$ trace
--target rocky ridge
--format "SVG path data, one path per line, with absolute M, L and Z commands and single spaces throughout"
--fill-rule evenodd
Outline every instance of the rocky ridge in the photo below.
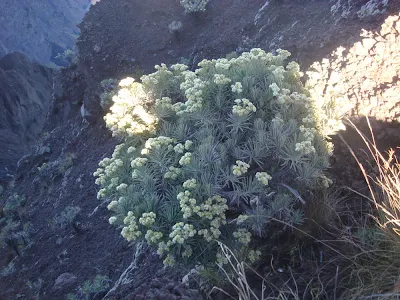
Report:
M 89 4 L 89 0 L 53 0 L 49 1 L 35 0 L 24 0 L 20 1 L 6 0 L 0 1 L 0 58 L 6 54 L 17 51 L 23 53 L 31 59 L 47 66 L 52 66 L 62 62 L 54 58 L 66 49 L 70 49 L 74 47 L 76 38 L 79 34 L 79 30 L 76 26 L 82 19 Z
M 11 170 L 16 168 L 17 162 L 21 157 L 27 153 L 42 131 L 51 102 L 53 90 L 53 71 L 36 63 L 32 63 L 23 54 L 17 53 L 13 53 L 5 56 L 0 60 L 0 146 L 0 168 L 6 166 Z

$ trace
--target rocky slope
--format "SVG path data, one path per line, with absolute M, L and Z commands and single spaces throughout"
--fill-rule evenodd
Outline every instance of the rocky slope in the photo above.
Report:
M 53 79 L 52 70 L 35 63 L 30 62 L 23 54 L 17 53 L 13 53 L 5 56 L 0 60 L 0 146 L 0 169 L 5 166 L 15 170 L 17 162 L 29 149 L 42 131 L 50 104 L 52 97 L 52 89 Z
M 0 1 L 0 58 L 8 53 L 16 51 L 22 52 L 30 58 L 44 65 L 52 65 L 60 62 L 55 59 L 58 53 L 62 52 L 66 49 L 74 47 L 76 38 L 79 34 L 79 30 L 76 26 L 81 20 L 89 3 L 89 0 L 24 0 L 20 1 L 6 0 Z
M 118 141 L 112 138 L 102 119 L 104 113 L 99 106 L 100 80 L 111 77 L 121 78 L 127 75 L 138 77 L 141 73 L 152 71 L 154 64 L 171 63 L 184 59 L 193 65 L 204 57 L 220 57 L 233 50 L 239 51 L 253 47 L 262 47 L 267 49 L 286 48 L 292 51 L 305 70 L 312 62 L 330 56 L 331 51 L 340 45 L 351 45 L 360 40 L 360 28 L 374 29 L 378 32 L 387 14 L 398 14 L 400 10 L 399 2 L 392 1 L 386 12 L 367 19 L 359 19 L 357 13 L 368 0 L 342 1 L 323 1 L 303 0 L 285 1 L 227 0 L 211 1 L 205 13 L 186 16 L 177 1 L 157 0 L 140 1 L 126 0 L 102 0 L 91 8 L 80 27 L 83 31 L 78 43 L 81 58 L 78 65 L 63 70 L 57 80 L 57 91 L 43 135 L 38 144 L 42 146 L 50 145 L 51 152 L 33 153 L 17 172 L 15 188 L 6 191 L 0 205 L 14 193 L 20 196 L 26 195 L 26 201 L 17 209 L 21 224 L 30 223 L 29 244 L 21 248 L 22 255 L 18 256 L 11 247 L 4 247 L 0 256 L 0 271 L 9 270 L 12 262 L 14 270 L 2 273 L 0 284 L 0 298 L 9 299 L 23 296 L 28 299 L 64 299 L 69 292 L 83 299 L 82 285 L 97 275 L 107 276 L 109 280 L 106 289 L 90 295 L 94 299 L 191 299 L 202 299 L 198 292 L 192 290 L 190 286 L 181 285 L 181 279 L 187 270 L 163 269 L 158 257 L 139 245 L 131 245 L 121 238 L 119 233 L 106 222 L 109 216 L 105 203 L 100 203 L 96 198 L 97 188 L 92 175 L 101 159 L 110 156 Z M 347 151 L 334 157 L 339 162 L 338 156 L 345 158 L 334 171 L 337 177 L 343 177 L 343 165 L 355 166 L 349 164 L 350 156 Z M 56 226 L 63 213 L 73 206 L 77 212 L 66 226 Z M 85 124 L 80 114 L 80 107 L 83 102 L 95 116 L 93 123 Z M 343 8 L 347 13 L 338 15 L 332 11 L 332 6 L 344 2 L 354 4 Z M 173 21 L 181 21 L 184 27 L 178 32 L 169 32 L 168 25 Z M 362 81 L 361 77 L 348 87 L 352 91 Z M 354 172 L 345 178 L 354 178 Z M 352 74 L 347 67 L 345 73 Z

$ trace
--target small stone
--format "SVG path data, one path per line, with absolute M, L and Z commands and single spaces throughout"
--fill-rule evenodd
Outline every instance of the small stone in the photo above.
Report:
M 95 51 L 93 52 L 99 53 L 101 49 L 99 45 L 96 44 L 93 49 Z
M 54 288 L 57 289 L 63 289 L 76 283 L 77 279 L 77 278 L 74 274 L 70 273 L 64 273 L 60 275 L 59 275 L 55 281 Z

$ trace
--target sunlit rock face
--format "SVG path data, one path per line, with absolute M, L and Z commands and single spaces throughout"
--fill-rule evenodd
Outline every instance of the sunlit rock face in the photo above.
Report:
M 56 58 L 57 54 L 63 51 L 74 47 L 76 38 L 79 34 L 79 30 L 76 26 L 82 19 L 91 0 L 53 0 L 49 1 L 37 0 L 25 0 L 21 1 L 7 0 L 0 0 L 0 58 L 6 54 L 16 51 L 24 53 L 31 59 L 48 66 L 53 66 L 60 63 Z
M 11 53 L 0 59 L 0 169 L 6 165 L 9 169 L 14 169 L 19 158 L 28 152 L 29 148 L 35 143 L 43 127 L 52 97 L 52 70 L 35 63 L 30 62 L 23 54 L 17 53 Z
M 308 73 L 309 79 L 308 84 L 312 87 L 311 94 L 315 97 L 323 99 L 334 98 L 344 104 L 348 102 L 352 105 L 351 115 L 360 117 L 367 116 L 383 122 L 400 122 L 400 17 L 400 13 L 387 17 L 379 29 L 374 31 L 362 30 L 359 41 L 347 49 L 340 47 L 327 58 L 319 62 L 314 63 Z

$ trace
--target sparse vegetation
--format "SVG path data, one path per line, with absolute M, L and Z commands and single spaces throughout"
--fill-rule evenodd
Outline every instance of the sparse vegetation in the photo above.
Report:
M 83 283 L 77 290 L 77 291 L 76 295 L 71 293 L 67 295 L 67 299 L 70 300 L 85 300 L 94 299 L 102 295 L 104 296 L 103 292 L 104 293 L 109 289 L 111 280 L 106 276 L 98 275 L 92 280 L 88 280 Z
M 32 224 L 25 221 L 21 214 L 22 207 L 25 205 L 25 197 L 14 194 L 6 199 L 6 202 L 0 214 L 0 248 L 8 248 L 12 250 L 14 254 L 19 256 L 22 255 L 23 250 L 30 246 L 31 246 L 30 234 L 32 233 Z
M 78 61 L 78 55 L 76 50 L 68 49 L 66 49 L 63 53 L 59 53 L 56 57 L 56 59 L 58 59 L 62 60 L 65 64 L 69 65 L 70 64 L 76 64 Z
M 74 164 L 75 159 L 76 161 L 76 156 L 74 153 L 68 152 L 60 158 L 54 161 L 50 162 L 45 162 L 41 164 L 41 165 L 37 167 L 37 171 L 38 171 L 40 176 L 44 178 L 47 177 L 53 179 L 60 176 L 63 177 L 69 168 L 70 169 Z
M 27 283 L 28 288 L 34 293 L 34 296 L 36 300 L 39 300 L 40 298 L 40 293 L 44 283 L 43 279 L 40 278 L 34 281 L 30 281 L 30 279 Z
M 0 273 L 0 277 L 5 277 L 15 272 L 16 271 L 15 264 L 12 262 L 10 262 L 7 266 L 2 269 Z
M 400 295 L 398 288 L 400 273 L 400 178 L 400 163 L 392 148 L 386 153 L 380 153 L 369 122 L 367 118 L 372 140 L 368 139 L 364 134 L 351 123 L 362 138 L 369 152 L 371 159 L 364 162 L 353 153 L 354 157 L 357 161 L 369 189 L 369 194 L 362 195 L 372 204 L 371 221 L 360 225 L 352 241 L 357 247 L 354 256 L 354 264 L 350 278 L 350 283 L 345 293 L 348 299 L 373 298 L 380 299 L 397 299 Z
M 76 206 L 67 206 L 61 213 L 60 215 L 56 216 L 53 220 L 53 224 L 58 227 L 65 228 L 72 226 L 76 232 L 80 232 L 79 228 L 79 224 L 76 219 L 77 219 L 78 215 L 81 210 L 81 208 Z

